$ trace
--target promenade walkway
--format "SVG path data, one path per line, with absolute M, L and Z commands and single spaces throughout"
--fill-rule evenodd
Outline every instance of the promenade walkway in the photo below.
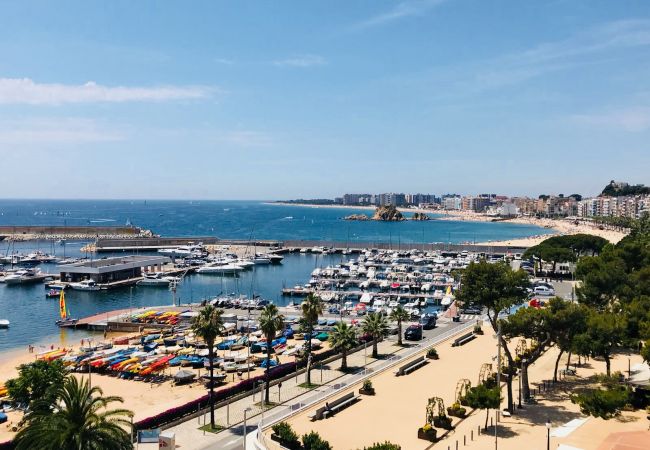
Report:
M 325 365 L 315 364 L 311 375 L 312 383 L 320 385 L 312 390 L 300 385 L 306 382 L 306 373 L 283 381 L 281 388 L 276 385 L 271 387 L 270 401 L 279 405 L 262 409 L 262 401 L 264 389 L 263 383 L 248 396 L 216 410 L 216 423 L 226 429 L 217 433 L 205 432 L 199 429 L 205 424 L 209 424 L 209 414 L 187 421 L 168 430 L 175 433 L 176 443 L 185 450 L 194 450 L 219 448 L 225 450 L 239 448 L 243 448 L 244 432 L 243 423 L 245 410 L 247 419 L 247 433 L 254 431 L 261 420 L 284 416 L 318 400 L 325 396 L 357 381 L 367 373 L 373 372 L 423 350 L 441 336 L 466 327 L 471 327 L 474 322 L 456 323 L 441 321 L 438 327 L 430 332 L 425 340 L 401 348 L 396 345 L 397 336 L 392 336 L 379 343 L 380 359 L 371 358 L 372 345 L 368 344 L 367 348 L 348 356 L 348 366 L 357 370 L 346 374 L 339 370 L 341 362 L 339 359 Z M 139 444 L 140 449 L 152 449 L 157 448 L 155 444 Z

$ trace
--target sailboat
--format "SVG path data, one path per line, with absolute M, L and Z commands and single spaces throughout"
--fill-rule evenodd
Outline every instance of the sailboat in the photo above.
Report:
M 56 321 L 56 325 L 60 327 L 70 327 L 76 325 L 78 319 L 73 318 L 69 317 L 69 312 L 67 309 L 65 301 L 65 295 L 63 290 L 61 290 L 59 300 L 60 320 Z

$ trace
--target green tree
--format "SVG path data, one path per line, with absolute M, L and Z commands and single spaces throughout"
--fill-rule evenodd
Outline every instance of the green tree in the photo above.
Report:
M 362 323 L 362 328 L 363 332 L 371 336 L 373 344 L 372 357 L 377 359 L 378 355 L 378 341 L 388 333 L 389 327 L 388 322 L 383 314 L 375 313 L 371 313 L 365 317 Z
M 480 384 L 470 388 L 465 396 L 465 400 L 468 406 L 474 409 L 486 409 L 486 416 L 484 428 L 487 428 L 487 424 L 489 416 L 489 409 L 498 409 L 501 401 L 500 390 L 498 387 L 489 388 L 484 384 Z
M 322 438 L 317 432 L 311 431 L 310 433 L 303 435 L 302 439 L 304 450 L 331 450 L 332 448 L 330 444 Z
M 576 337 L 586 331 L 588 311 L 584 306 L 565 301 L 559 298 L 555 298 L 550 301 L 546 310 L 548 315 L 549 330 L 552 342 L 558 347 L 559 351 L 555 361 L 553 379 L 557 382 L 557 377 L 559 362 L 562 356 L 566 352 L 572 352 L 576 346 Z
M 304 330 L 308 337 L 306 340 L 307 348 L 306 354 L 307 358 L 307 385 L 311 385 L 311 357 L 312 353 L 311 340 L 313 331 L 319 316 L 323 314 L 323 304 L 321 298 L 311 293 L 310 293 L 303 302 L 301 306 L 302 314 L 302 322 Z
M 553 327 L 549 320 L 549 314 L 546 309 L 528 308 L 519 308 L 516 313 L 509 316 L 507 320 L 502 321 L 502 332 L 505 337 L 510 340 L 520 337 L 531 339 L 540 343 L 532 354 L 527 355 L 520 360 L 522 391 L 524 400 L 530 398 L 530 391 L 528 381 L 528 365 L 537 358 L 546 345 L 550 344 L 551 340 L 551 336 L 550 329 Z
M 582 413 L 607 420 L 619 414 L 622 407 L 629 403 L 630 399 L 630 393 L 625 387 L 616 387 L 612 389 L 599 389 L 589 390 L 579 394 L 571 395 L 571 402 L 579 405 Z
M 265 398 L 265 402 L 269 404 L 270 383 L 271 353 L 272 349 L 271 345 L 276 336 L 277 333 L 283 329 L 284 323 L 284 317 L 279 311 L 276 305 L 272 304 L 268 304 L 263 309 L 259 319 L 260 328 L 266 339 L 267 363 L 265 373 L 266 377 Z
M 329 340 L 331 347 L 341 352 L 342 355 L 341 370 L 347 370 L 347 353 L 357 344 L 356 329 L 342 321 L 338 323 L 330 333 Z
M 398 328 L 398 345 L 402 345 L 403 341 L 402 340 L 402 325 L 403 321 L 407 321 L 410 317 L 409 313 L 408 313 L 400 303 L 398 306 L 392 310 L 390 315 L 390 319 L 397 322 Z
M 576 271 L 576 275 L 578 279 L 582 280 L 582 284 L 577 290 L 578 300 L 588 306 L 602 310 L 611 309 L 614 304 L 618 299 L 621 291 L 626 284 L 628 279 L 625 262 L 612 249 L 597 257 L 583 257 L 579 262 Z
M 67 373 L 67 371 L 62 362 L 58 360 L 51 362 L 42 360 L 38 360 L 32 363 L 19 365 L 17 378 L 7 380 L 6 385 L 9 396 L 17 403 L 32 407 L 35 400 L 42 400 L 48 403 L 52 403 L 53 399 L 56 394 L 57 390 L 63 386 Z
M 527 289 L 530 285 L 527 274 L 522 270 L 514 271 L 505 263 L 490 264 L 483 260 L 477 263 L 473 262 L 462 272 L 462 281 L 460 289 L 456 292 L 456 298 L 465 304 L 473 304 L 487 309 L 487 317 L 495 333 L 499 334 L 500 324 L 498 316 L 500 312 L 508 310 L 512 307 L 523 303 L 527 297 Z M 508 395 L 508 410 L 512 412 L 513 404 L 512 373 L 516 370 L 514 360 L 505 337 L 501 333 L 500 341 L 508 363 L 508 374 L 506 378 Z
M 13 440 L 17 450 L 29 450 L 33 449 L 48 450 L 68 449 L 73 450 L 124 450 L 133 448 L 130 433 L 131 421 L 132 413 L 124 409 L 106 410 L 109 404 L 124 401 L 118 396 L 103 397 L 102 389 L 96 386 L 91 388 L 88 381 L 79 381 L 70 375 L 56 392 L 53 403 L 50 399 L 38 400 L 43 404 L 27 413 L 24 419 L 24 424 Z
M 586 329 L 579 341 L 580 345 L 587 349 L 591 357 L 601 357 L 605 360 L 607 376 L 611 376 L 611 355 L 624 341 L 626 333 L 625 319 L 621 316 L 615 314 L 591 311 L 586 322 Z
M 208 347 L 210 378 L 209 384 L 210 388 L 210 418 L 211 428 L 215 428 L 214 403 L 214 347 L 215 341 L 224 328 L 222 316 L 223 310 L 218 309 L 211 305 L 207 305 L 199 311 L 199 315 L 193 319 L 191 327 L 193 332 L 204 340 Z

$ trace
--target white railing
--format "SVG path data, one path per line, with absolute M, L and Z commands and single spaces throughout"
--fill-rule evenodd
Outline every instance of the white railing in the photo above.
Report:
M 247 450 L 273 450 L 281 448 L 277 443 L 268 441 L 263 430 L 278 422 L 286 420 L 324 400 L 336 395 L 356 384 L 362 382 L 366 379 L 379 374 L 397 365 L 399 361 L 403 361 L 421 352 L 425 352 L 455 335 L 459 334 L 476 325 L 477 321 L 470 322 L 446 331 L 425 344 L 421 343 L 409 349 L 402 355 L 393 355 L 388 359 L 381 362 L 379 368 L 369 373 L 365 365 L 363 372 L 355 374 L 342 385 L 335 388 L 331 386 L 325 391 L 321 391 L 305 402 L 298 402 L 299 407 L 293 410 L 290 404 L 286 408 L 276 407 L 278 411 L 262 418 L 258 423 L 257 429 L 248 435 L 246 441 Z

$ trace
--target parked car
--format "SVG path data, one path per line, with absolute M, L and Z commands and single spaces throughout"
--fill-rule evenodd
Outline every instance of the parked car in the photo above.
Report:
M 535 295 L 546 296 L 551 296 L 555 295 L 555 290 L 546 286 L 536 286 L 533 290 L 533 291 Z
M 422 325 L 418 324 L 415 324 L 411 325 L 405 330 L 404 335 L 405 340 L 421 340 L 423 336 L 423 330 Z
M 464 314 L 471 314 L 478 315 L 482 314 L 482 309 L 478 307 L 475 307 L 471 306 L 460 310 L 461 313 Z
M 426 330 L 436 328 L 436 316 L 432 315 L 425 315 L 420 318 L 419 324 Z

